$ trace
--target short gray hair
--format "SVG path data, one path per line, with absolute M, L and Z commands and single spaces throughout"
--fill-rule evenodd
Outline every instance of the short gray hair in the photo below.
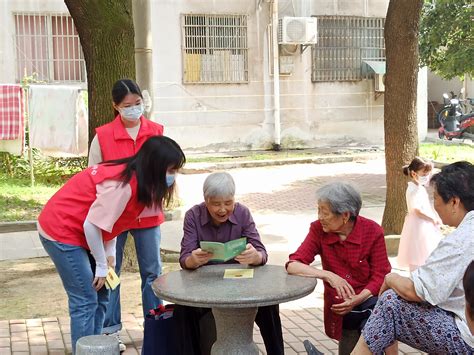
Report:
M 235 185 L 234 181 L 232 177 L 229 173 L 225 172 L 217 172 L 209 175 L 205 180 L 203 186 L 203 191 L 204 199 L 206 200 L 213 197 L 233 197 L 235 194 Z
M 325 185 L 316 191 L 318 201 L 327 202 L 330 206 L 333 213 L 337 214 L 341 214 L 345 212 L 349 212 L 351 217 L 355 217 L 358 216 L 362 205 L 362 201 L 360 193 L 351 185 L 347 183 L 337 182 L 336 182 Z

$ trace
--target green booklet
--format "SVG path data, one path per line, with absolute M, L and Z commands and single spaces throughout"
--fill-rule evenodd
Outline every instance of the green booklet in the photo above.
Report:
M 247 245 L 246 236 L 241 238 L 224 243 L 217 242 L 201 241 L 200 244 L 200 248 L 204 251 L 208 252 L 213 253 L 213 258 L 209 261 L 218 261 L 225 262 L 235 257 L 241 253 L 246 249 L 246 243 Z

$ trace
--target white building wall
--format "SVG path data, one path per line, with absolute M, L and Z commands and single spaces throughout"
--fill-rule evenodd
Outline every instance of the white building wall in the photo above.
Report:
M 227 0 L 151 0 L 152 16 L 154 83 L 154 99 L 152 119 L 165 125 L 165 133 L 179 142 L 181 146 L 189 150 L 221 150 L 270 148 L 273 142 L 274 129 L 273 120 L 273 78 L 269 72 L 269 56 L 266 31 L 271 15 L 271 5 L 268 1 L 244 0 L 231 2 Z M 292 76 L 280 76 L 281 110 L 281 147 L 311 147 L 331 144 L 337 141 L 354 141 L 378 144 L 383 143 L 383 94 L 375 99 L 373 79 L 354 82 L 311 83 L 311 49 L 307 48 L 303 53 L 294 56 L 294 68 Z M 182 41 L 181 17 L 184 13 L 207 14 L 248 14 L 249 84 L 183 84 L 182 55 L 181 51 Z M 40 12 L 67 13 L 67 9 L 62 0 L 5 0 L 0 2 L 0 21 L 7 25 L 0 35 L 0 82 L 13 82 L 15 73 L 14 28 L 13 12 Z M 345 15 L 385 17 L 389 0 L 306 0 L 313 15 Z M 280 0 L 282 15 L 294 16 L 301 8 L 296 9 L 290 0 Z M 420 123 L 418 127 L 424 127 L 427 123 Z
M 153 0 L 152 5 L 153 58 L 154 66 L 154 119 L 165 125 L 165 133 L 178 140 L 185 149 L 204 147 L 208 150 L 243 149 L 263 147 L 268 141 L 267 132 L 272 127 L 267 127 L 267 119 L 270 115 L 271 104 L 266 96 L 272 94 L 265 89 L 269 81 L 264 59 L 265 53 L 263 40 L 268 19 L 268 4 L 264 4 L 259 10 L 256 0 L 243 0 L 235 3 L 223 0 L 209 1 L 165 0 Z M 248 14 L 249 76 L 249 84 L 183 84 L 182 55 L 181 50 L 182 42 L 181 15 L 186 13 L 205 14 Z
M 457 78 L 449 80 L 445 80 L 440 77 L 432 72 L 428 70 L 428 97 L 429 101 L 436 101 L 440 103 L 444 102 L 443 101 L 443 93 L 454 92 L 457 96 L 463 87 L 463 82 Z M 467 93 L 468 97 L 474 97 L 474 81 L 468 79 L 467 86 Z
M 167 134 L 179 140 L 180 144 L 186 148 L 213 150 L 270 148 L 273 141 L 273 78 L 269 74 L 266 29 L 271 13 L 271 4 L 252 0 L 236 2 L 217 0 L 185 1 L 153 0 L 153 12 L 156 16 L 153 22 L 154 64 L 155 77 L 154 94 L 154 118 L 165 125 Z M 311 48 L 294 56 L 294 70 L 291 76 L 280 76 L 281 110 L 281 142 L 283 147 L 316 146 L 345 138 L 371 143 L 383 143 L 383 94 L 375 100 L 372 80 L 363 80 L 358 82 L 311 83 Z M 182 84 L 181 28 L 180 17 L 182 13 L 201 13 L 248 14 L 249 66 L 249 84 L 214 84 L 208 85 Z M 328 15 L 385 16 L 388 0 L 359 0 L 357 6 L 344 0 L 318 1 L 312 0 L 310 6 L 314 15 Z M 280 1 L 281 15 L 295 16 L 295 9 L 290 0 Z

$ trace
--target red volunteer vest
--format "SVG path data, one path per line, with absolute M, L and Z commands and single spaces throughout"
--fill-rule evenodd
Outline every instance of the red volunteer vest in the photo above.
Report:
M 156 135 L 163 135 L 163 126 L 159 124 L 147 119 L 143 116 L 140 117 L 140 128 L 135 141 L 131 138 L 123 124 L 119 114 L 113 121 L 100 127 L 96 128 L 96 132 L 101 150 L 103 161 L 125 158 L 136 154 L 145 141 L 149 138 Z M 164 221 L 164 216 L 161 212 L 159 216 L 147 217 L 138 219 L 135 224 L 130 227 L 130 229 L 148 228 L 158 226 Z
M 44 207 L 38 218 L 39 223 L 46 234 L 47 234 L 57 241 L 66 244 L 80 246 L 89 250 L 86 240 L 83 227 L 84 222 L 89 211 L 90 207 L 96 198 L 96 185 L 106 180 L 120 180 L 120 175 L 125 165 L 110 166 L 99 164 L 88 168 L 72 177 L 61 189 L 57 191 Z M 138 217 L 143 210 L 145 206 L 137 201 L 137 183 L 134 175 L 129 183 L 131 187 L 132 193 L 131 197 L 122 214 L 115 223 L 111 232 L 102 230 L 103 241 L 107 241 L 112 239 L 124 231 L 129 230 L 131 225 L 135 224 Z

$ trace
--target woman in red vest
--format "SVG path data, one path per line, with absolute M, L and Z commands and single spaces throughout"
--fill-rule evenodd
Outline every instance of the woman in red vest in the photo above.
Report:
M 163 203 L 168 204 L 174 192 L 175 173 L 185 164 L 185 156 L 178 144 L 170 138 L 162 136 L 155 136 L 148 139 L 137 153 L 130 157 L 112 161 L 90 167 L 71 178 L 45 205 L 38 219 L 38 229 L 43 246 L 54 262 L 68 295 L 71 326 L 72 350 L 75 351 L 75 345 L 78 339 L 86 335 L 101 334 L 109 295 L 104 285 L 109 266 L 113 267 L 115 263 L 116 236 L 130 229 L 139 220 L 147 216 L 154 217 L 161 215 Z
M 143 96 L 138 86 L 132 79 L 120 79 L 114 85 L 112 91 L 113 106 L 116 116 L 113 121 L 96 129 L 96 135 L 91 144 L 89 156 L 89 167 L 103 161 L 124 158 L 135 154 L 147 138 L 156 135 L 163 135 L 163 126 L 147 119 L 143 115 Z M 135 224 L 130 226 L 130 230 L 122 232 L 117 238 L 116 253 L 116 273 L 120 275 L 124 249 L 129 232 L 134 237 L 135 247 L 141 278 L 142 304 L 144 317 L 149 310 L 157 307 L 162 301 L 155 296 L 151 287 L 153 282 L 161 273 L 160 244 L 161 240 L 160 225 L 165 219 L 162 213 L 157 216 L 145 217 L 137 220 Z M 121 328 L 120 285 L 110 294 L 110 300 L 106 313 L 103 332 L 117 336 Z M 119 339 L 121 352 L 127 349 Z

